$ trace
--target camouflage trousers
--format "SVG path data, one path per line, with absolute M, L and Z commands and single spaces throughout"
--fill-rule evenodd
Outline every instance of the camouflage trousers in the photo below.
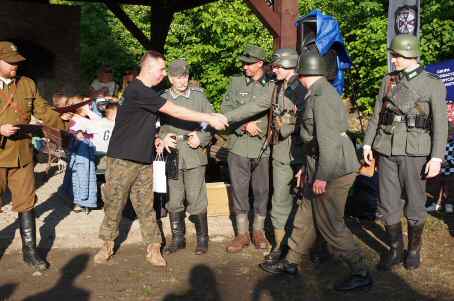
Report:
M 311 192 L 306 193 L 299 206 L 295 215 L 292 232 L 288 242 L 288 245 L 290 249 L 287 255 L 287 261 L 294 263 L 300 263 L 303 256 L 308 255 L 311 249 L 315 244 L 318 238 L 326 241 L 331 254 L 338 257 L 346 263 L 354 274 L 362 274 L 367 270 L 362 253 L 354 240 L 353 234 L 346 225 L 344 219 L 344 213 L 348 192 L 356 177 L 356 174 L 351 174 L 327 182 L 326 191 L 323 195 L 316 196 Z M 305 192 L 312 189 L 312 187 L 305 187 Z
M 154 208 L 153 179 L 152 164 L 142 164 L 126 160 L 107 157 L 106 164 L 107 166 L 105 176 L 106 182 L 102 190 L 104 203 L 104 211 L 105 215 L 99 231 L 99 238 L 103 240 L 115 240 L 119 234 L 119 226 L 122 216 L 122 212 L 129 197 L 139 220 L 143 240 L 145 244 L 157 243 L 161 243 L 161 237 Z

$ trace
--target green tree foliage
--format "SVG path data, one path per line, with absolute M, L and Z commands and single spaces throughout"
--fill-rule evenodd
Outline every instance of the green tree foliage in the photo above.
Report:
M 211 100 L 217 108 L 231 76 L 242 71 L 237 57 L 249 43 L 263 46 L 270 55 L 272 46 L 272 38 L 265 28 L 246 5 L 244 0 L 221 0 L 192 10 L 175 14 L 165 49 L 166 55 L 169 61 L 178 58 L 185 58 L 191 63 L 193 79 L 199 80 Z M 337 18 L 339 22 L 346 41 L 346 47 L 352 59 L 354 68 L 347 73 L 346 97 L 355 99 L 361 110 L 370 114 L 380 82 L 387 70 L 387 47 L 386 42 L 388 1 L 376 0 L 300 0 L 300 14 L 304 15 L 317 8 Z M 125 69 L 135 66 L 144 50 L 102 3 L 76 3 L 81 6 L 81 55 L 82 77 L 86 82 L 93 79 L 100 64 L 107 63 L 112 65 L 118 77 Z M 454 57 L 454 0 L 423 0 L 421 23 L 422 62 L 428 64 Z M 145 33 L 149 35 L 149 8 L 141 6 L 124 6 L 125 10 L 131 18 Z M 53 3 L 68 4 L 65 0 L 52 0 Z
M 313 9 L 320 8 L 324 13 L 335 16 L 339 22 L 346 41 L 346 46 L 353 63 L 353 69 L 346 74 L 346 97 L 353 97 L 361 110 L 366 113 L 371 113 L 377 92 L 380 84 L 380 80 L 387 72 L 387 17 L 388 1 L 377 0 L 373 1 L 347 0 L 305 0 L 300 2 L 300 15 L 305 15 Z M 422 60 L 423 64 L 430 64 L 445 59 L 454 57 L 454 11 L 454 0 L 441 1 L 433 0 L 423 0 L 421 10 L 421 38 Z
M 241 0 L 229 1 L 222 0 L 193 10 L 176 14 L 166 44 L 166 56 L 170 61 L 177 58 L 186 58 L 191 65 L 193 78 L 200 81 L 201 85 L 205 88 L 209 99 L 213 102 L 214 106 L 218 108 L 229 81 L 231 75 L 241 72 L 241 65 L 237 58 L 244 50 L 247 45 L 254 44 L 262 46 L 271 54 L 272 42 L 272 37 L 249 8 Z

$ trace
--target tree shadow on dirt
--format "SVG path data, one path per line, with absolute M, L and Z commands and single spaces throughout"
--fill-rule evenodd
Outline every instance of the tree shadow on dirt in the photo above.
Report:
M 51 210 L 53 210 L 51 214 L 45 219 L 44 224 L 39 230 L 41 237 L 38 248 L 43 248 L 44 257 L 47 257 L 48 252 L 52 246 L 55 239 L 55 227 L 61 220 L 69 214 L 71 210 L 69 206 L 64 205 L 56 192 L 48 199 L 34 208 L 34 211 L 37 218 L 45 212 Z M 6 250 L 11 244 L 19 227 L 18 218 L 15 221 L 0 231 L 0 259 L 2 258 Z M 50 178 L 56 174 L 59 170 L 57 166 L 51 166 L 48 171 L 35 172 L 35 184 L 36 190 L 47 182 Z M 11 193 L 9 191 L 3 196 L 4 204 L 5 205 L 11 201 Z
M 41 237 L 38 246 L 39 250 L 44 259 L 46 258 L 55 241 L 56 235 L 55 229 L 60 222 L 62 220 L 71 213 L 71 207 L 62 200 L 58 193 L 54 193 L 45 201 L 34 208 L 34 211 L 37 218 L 46 212 L 51 211 L 48 216 L 44 219 L 43 225 L 39 228 L 40 236 Z M 18 218 L 15 221 L 0 231 L 0 258 L 2 258 L 6 250 L 13 241 L 19 226 Z
M 25 297 L 24 301 L 52 300 L 73 300 L 82 301 L 89 300 L 90 296 L 90 292 L 84 289 L 73 286 L 76 279 L 86 268 L 88 264 L 90 256 L 87 254 L 82 254 L 76 256 L 67 263 L 61 270 L 61 274 L 60 278 L 53 288 L 48 290 L 26 298 Z
M 221 297 L 219 291 L 215 273 L 213 272 L 211 268 L 203 264 L 200 264 L 193 267 L 190 272 L 189 280 L 191 287 L 188 291 L 182 294 L 177 294 L 171 293 L 164 297 L 163 301 L 206 301 L 220 301 Z
M 18 285 L 19 284 L 13 283 L 9 283 L 0 286 L 0 300 L 6 300 L 11 296 Z
M 320 300 L 326 301 L 355 300 L 366 300 L 371 301 L 394 300 L 406 301 L 423 300 L 430 300 L 430 298 L 419 293 L 401 278 L 397 275 L 391 272 L 387 273 L 373 273 L 374 285 L 372 288 L 360 291 L 347 293 L 341 293 L 334 291 L 333 285 L 347 275 L 347 269 L 337 261 L 332 260 L 318 268 L 308 267 L 303 268 L 299 276 L 294 276 L 278 274 L 270 274 L 258 281 L 253 291 L 249 300 L 254 301 L 292 301 L 309 300 L 313 301 Z

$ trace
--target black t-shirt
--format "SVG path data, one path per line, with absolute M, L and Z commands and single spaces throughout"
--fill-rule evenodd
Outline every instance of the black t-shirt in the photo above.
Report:
M 157 112 L 167 101 L 158 95 L 155 90 L 144 85 L 141 81 L 136 79 L 129 84 L 124 93 L 124 101 L 120 107 L 116 118 L 115 125 L 109 144 L 107 155 L 114 158 L 124 159 L 147 164 L 152 163 L 154 155 L 154 142 L 156 131 Z

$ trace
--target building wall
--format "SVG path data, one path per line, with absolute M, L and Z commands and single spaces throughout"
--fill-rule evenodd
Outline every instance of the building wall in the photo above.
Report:
M 33 78 L 37 83 L 41 93 L 49 100 L 51 96 L 55 91 L 59 90 L 69 95 L 79 93 L 80 75 L 80 8 L 76 6 L 50 5 L 41 3 L 22 2 L 3 0 L 0 6 L 0 40 L 11 40 L 17 45 L 19 50 L 28 60 L 19 68 L 23 74 Z

